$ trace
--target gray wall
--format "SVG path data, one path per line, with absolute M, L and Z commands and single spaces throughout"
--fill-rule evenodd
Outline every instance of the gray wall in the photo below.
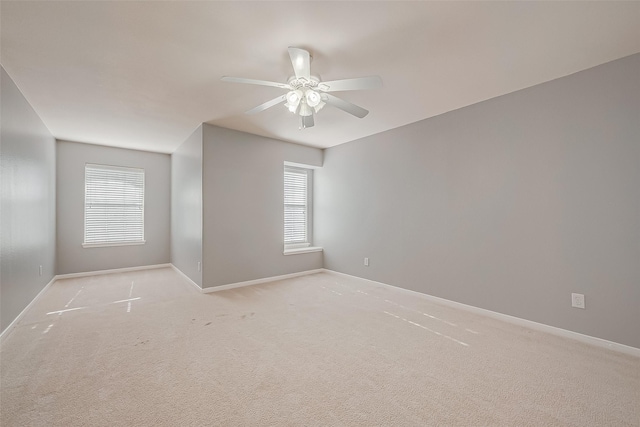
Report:
M 171 263 L 202 288 L 202 270 L 198 270 L 198 263 L 202 261 L 202 167 L 203 155 L 202 126 L 199 126 L 190 136 L 171 156 Z
M 6 72 L 1 66 L 0 97 L 1 101 L 0 146 L 1 185 L 0 220 L 0 328 L 2 332 L 11 323 L 55 275 L 55 253 L 56 229 L 55 225 L 56 163 L 55 140 Z M 43 267 L 43 274 L 39 274 L 39 265 Z
M 57 141 L 57 274 L 63 274 L 170 263 L 170 222 L 171 160 L 170 155 L 63 141 Z M 92 163 L 141 168 L 145 168 L 145 236 L 146 244 L 126 246 L 83 248 L 84 230 L 84 177 L 85 163 Z
M 325 248 L 326 268 L 640 348 L 640 101 L 640 54 L 423 121 L 326 150 L 323 169 L 316 174 L 316 241 Z M 570 293 L 585 293 L 586 310 L 570 308 Z M 370 267 L 363 266 L 363 257 L 370 257 Z
M 322 268 L 323 264 L 322 252 L 283 256 L 283 162 L 288 161 L 321 167 L 323 154 L 322 150 L 204 124 L 204 147 L 203 194 L 204 200 L 204 244 L 203 248 L 204 270 L 204 288 Z

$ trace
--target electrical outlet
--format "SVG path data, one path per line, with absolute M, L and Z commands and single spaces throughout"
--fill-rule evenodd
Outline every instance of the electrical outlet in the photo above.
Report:
M 369 259 L 370 258 L 366 257 L 364 259 L 364 264 L 365 266 L 369 266 Z
M 41 264 L 39 267 L 39 275 L 42 276 L 43 274 L 43 267 Z
M 201 269 L 201 262 L 197 262 L 197 269 L 200 273 Z
M 583 294 L 571 293 L 572 299 L 572 307 L 578 308 L 585 309 L 585 298 Z

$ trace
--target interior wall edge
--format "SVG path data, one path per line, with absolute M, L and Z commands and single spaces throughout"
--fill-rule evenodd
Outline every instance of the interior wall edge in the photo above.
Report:
M 195 287 L 199 292 L 203 292 L 203 289 L 194 281 L 182 271 L 177 267 L 173 264 L 171 262 L 170 267 L 184 279 L 189 283 Z
M 170 234 L 170 263 L 191 280 L 200 288 L 202 284 L 204 268 L 203 262 L 203 174 L 203 126 L 201 123 L 182 143 L 171 155 L 171 167 Z

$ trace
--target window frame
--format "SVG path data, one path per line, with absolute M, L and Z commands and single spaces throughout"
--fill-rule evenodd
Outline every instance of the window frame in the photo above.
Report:
M 103 164 L 91 163 L 85 163 L 84 186 L 84 204 L 83 227 L 83 248 L 108 247 L 139 245 L 143 245 L 146 243 L 145 234 L 145 207 L 146 173 L 144 168 L 138 168 Z M 125 240 L 111 241 L 107 240 L 87 242 L 87 210 L 89 206 L 88 200 L 89 190 L 87 175 L 90 169 L 105 171 L 115 171 L 123 173 L 127 172 L 138 175 L 137 180 L 141 175 L 142 193 L 137 195 L 141 196 L 140 210 L 141 226 L 141 239 L 137 240 Z M 132 203 L 122 205 L 137 205 Z
M 313 252 L 322 251 L 322 247 L 317 247 L 313 245 L 313 189 L 314 171 L 317 167 L 289 162 L 285 161 L 283 169 L 283 239 L 283 255 L 288 255 Z M 289 243 L 285 242 L 286 212 L 284 180 L 287 170 L 297 173 L 305 172 L 306 176 L 306 210 L 305 214 L 306 232 L 306 241 Z
M 283 179 L 286 179 L 287 173 L 295 173 L 306 176 L 305 203 L 305 241 L 301 242 L 297 241 L 292 243 L 286 243 L 286 206 L 286 189 L 284 186 L 283 189 L 284 229 L 285 234 L 283 236 L 285 250 L 292 249 L 306 248 L 311 246 L 311 230 L 310 223 L 311 215 L 310 215 L 312 195 L 312 183 L 313 175 L 311 169 L 296 166 L 286 165 L 285 163 L 283 171 Z

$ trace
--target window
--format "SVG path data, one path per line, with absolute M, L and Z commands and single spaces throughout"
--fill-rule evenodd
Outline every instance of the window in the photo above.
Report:
M 84 247 L 99 246 L 112 246 L 145 243 L 144 236 L 144 190 L 145 174 L 144 169 L 131 168 L 91 164 L 85 164 L 85 200 Z
M 313 167 L 287 162 L 285 162 L 284 169 L 284 255 L 288 255 L 312 252 L 322 251 L 322 247 L 316 247 L 312 246 L 312 210 Z
M 285 166 L 284 171 L 284 243 L 286 249 L 306 247 L 310 246 L 309 225 L 309 190 L 312 170 L 288 166 Z

